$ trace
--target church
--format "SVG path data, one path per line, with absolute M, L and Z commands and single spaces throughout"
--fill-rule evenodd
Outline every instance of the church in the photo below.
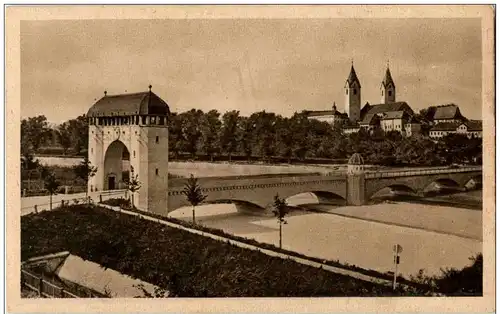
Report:
M 367 103 L 361 108 L 361 85 L 352 63 L 350 72 L 344 86 L 345 99 L 344 108 L 344 113 L 338 112 L 335 102 L 331 111 L 307 111 L 308 118 L 331 123 L 333 125 L 338 125 L 342 128 L 343 132 L 348 134 L 358 132 L 361 128 L 371 132 L 376 129 L 380 129 L 387 132 L 392 131 L 397 131 L 406 136 L 410 136 L 421 132 L 421 124 L 415 119 L 413 110 L 406 102 L 396 101 L 396 86 L 393 79 L 388 65 L 384 76 L 380 85 L 381 103 L 373 105 Z

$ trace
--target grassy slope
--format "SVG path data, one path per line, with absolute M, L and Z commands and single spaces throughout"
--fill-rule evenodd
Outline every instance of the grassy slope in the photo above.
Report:
M 98 208 L 89 209 L 82 206 L 72 206 L 72 208 L 21 217 L 21 253 L 23 259 L 45 253 L 67 250 L 81 257 L 163 287 L 174 289 L 179 296 L 239 297 L 284 296 L 308 297 L 313 296 L 367 296 L 392 294 L 389 288 L 369 283 L 289 261 L 248 250 L 152 222 Z

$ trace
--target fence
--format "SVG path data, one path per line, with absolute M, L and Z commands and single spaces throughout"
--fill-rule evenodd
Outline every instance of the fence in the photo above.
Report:
M 41 211 L 49 210 L 52 205 L 52 209 L 63 206 L 73 204 L 79 204 L 89 201 L 84 195 L 79 195 L 78 197 L 74 197 L 73 198 L 71 194 L 55 195 L 53 198 L 57 197 L 61 197 L 64 199 L 54 199 L 51 205 L 48 199 L 36 201 L 37 198 L 22 198 L 20 202 L 24 205 L 21 208 L 21 215 L 32 213 L 37 213 Z M 91 202 L 101 202 L 108 199 L 113 198 L 118 198 L 122 197 L 127 198 L 128 196 L 127 190 L 109 190 L 107 191 L 103 191 L 91 193 L 89 195 Z
M 393 177 L 408 176 L 423 175 L 440 174 L 445 173 L 447 174 L 452 173 L 456 173 L 475 172 L 482 171 L 481 165 L 476 167 L 466 167 L 456 168 L 434 169 L 408 170 L 398 171 L 399 170 L 391 171 L 365 173 L 365 178 L 376 178 Z
M 80 298 L 80 297 L 68 291 L 63 288 L 56 285 L 36 275 L 25 270 L 21 270 L 21 285 L 33 291 L 37 292 L 40 297 L 51 298 Z
M 45 185 L 44 181 L 40 180 L 21 180 L 21 193 L 22 197 L 39 196 L 49 195 L 49 192 L 45 189 Z M 61 185 L 58 189 L 57 194 L 73 194 L 85 192 L 87 189 L 87 185 Z

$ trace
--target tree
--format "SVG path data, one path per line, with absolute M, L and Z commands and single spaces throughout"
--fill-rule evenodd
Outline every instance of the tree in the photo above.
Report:
M 188 201 L 191 205 L 192 206 L 192 210 L 193 224 L 195 223 L 195 207 L 205 200 L 206 199 L 206 195 L 204 195 L 202 191 L 200 186 L 198 185 L 198 181 L 191 173 L 191 175 L 184 187 L 184 188 L 182 192 L 186 197 Z
M 50 198 L 50 203 L 49 201 L 50 206 L 50 210 L 52 210 L 52 196 L 56 194 L 60 184 L 57 179 L 54 173 L 55 172 L 45 170 L 43 174 L 44 176 L 45 189 L 49 192 Z
M 95 175 L 97 171 L 97 167 L 92 166 L 91 162 L 89 160 L 87 155 L 86 155 L 81 163 L 73 167 L 74 172 L 78 178 L 80 178 L 88 184 L 89 180 Z M 88 196 L 88 187 L 86 190 L 86 199 Z
M 193 159 L 196 155 L 198 142 L 202 134 L 201 131 L 200 122 L 203 116 L 203 111 L 194 109 L 191 109 L 190 111 L 180 114 L 179 117 L 181 119 L 183 143 L 183 151 L 190 153 Z
M 23 152 L 27 150 L 33 150 L 35 153 L 43 143 L 47 135 L 48 129 L 48 123 L 46 118 L 43 114 L 39 116 L 33 117 L 21 120 L 21 147 L 23 150 Z
M 254 130 L 255 126 L 254 120 L 250 117 L 240 117 L 238 125 L 239 125 L 237 138 L 240 145 L 240 150 L 246 157 L 249 162 L 252 155 L 252 149 L 254 140 L 253 135 Z
M 185 145 L 184 144 L 185 141 L 183 136 L 182 127 L 182 117 L 176 113 L 171 113 L 169 119 L 168 130 L 169 128 L 169 151 L 173 156 L 174 159 L 178 157 L 182 150 Z
M 201 123 L 201 146 L 203 151 L 209 156 L 211 161 L 213 161 L 213 155 L 218 152 L 220 147 L 219 136 L 222 122 L 219 119 L 220 113 L 216 110 L 211 110 L 204 114 Z
M 268 160 L 272 156 L 275 151 L 276 139 L 275 132 L 277 116 L 273 113 L 269 113 L 265 111 L 261 111 L 253 114 L 250 116 L 250 120 L 254 122 L 253 127 L 254 125 L 252 136 L 254 148 L 252 149 L 264 160 Z
M 279 247 L 281 250 L 282 246 L 282 224 L 286 224 L 285 216 L 288 214 L 288 207 L 285 200 L 280 198 L 278 194 L 276 194 L 274 198 L 273 208 L 273 213 L 277 219 L 279 224 Z
M 69 123 L 68 122 L 64 122 L 64 123 L 58 126 L 59 140 L 59 142 L 63 149 L 64 153 L 65 155 L 70 147 L 71 148 L 72 144 L 73 144 L 71 131 L 69 127 Z
M 222 127 L 220 137 L 220 147 L 223 152 L 228 155 L 228 158 L 230 162 L 232 154 L 236 151 L 238 143 L 238 137 L 237 139 L 239 116 L 239 111 L 234 110 L 225 113 L 222 118 Z
M 287 118 L 283 118 L 279 116 L 276 123 L 276 149 L 279 156 L 286 158 L 289 164 L 293 155 L 293 140 L 294 142 L 293 133 L 294 131 L 292 122 Z
M 131 207 L 136 209 L 134 199 L 135 192 L 137 192 L 141 187 L 141 183 L 138 178 L 137 174 L 134 175 L 134 169 L 131 165 L 130 175 L 129 179 L 124 181 L 126 185 L 128 191 L 130 192 L 131 196 Z

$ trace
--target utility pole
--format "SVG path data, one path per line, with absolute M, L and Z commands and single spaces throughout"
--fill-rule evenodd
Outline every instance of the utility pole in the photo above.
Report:
M 394 260 L 395 268 L 393 282 L 393 290 L 397 289 L 396 288 L 397 274 L 398 270 L 398 266 L 400 262 L 400 258 L 399 254 L 402 253 L 403 249 L 399 244 L 395 244 L 393 248 L 394 254 Z

